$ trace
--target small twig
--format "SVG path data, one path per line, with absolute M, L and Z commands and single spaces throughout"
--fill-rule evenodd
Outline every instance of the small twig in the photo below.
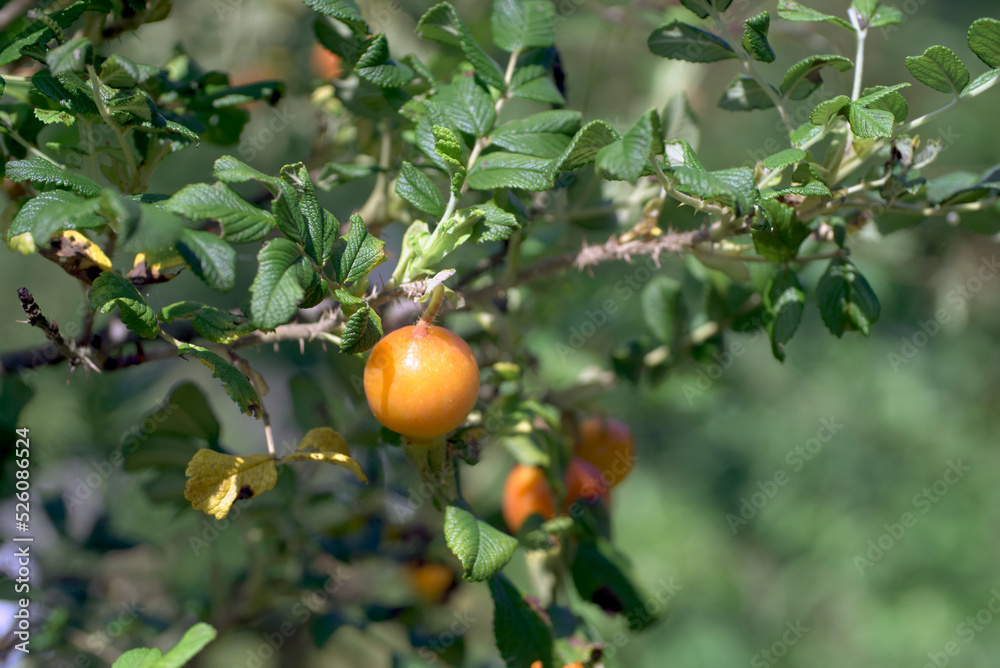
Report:
M 71 344 L 67 343 L 60 333 L 56 322 L 48 320 L 42 313 L 33 296 L 26 287 L 18 287 L 18 293 L 23 309 L 28 317 L 27 324 L 42 329 L 46 336 L 57 348 L 64 357 L 73 361 L 73 363 L 82 362 L 95 371 L 100 373 L 100 369 L 86 356 L 79 353 Z

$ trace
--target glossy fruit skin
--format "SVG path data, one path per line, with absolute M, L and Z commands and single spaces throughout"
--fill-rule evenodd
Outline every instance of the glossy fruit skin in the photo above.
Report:
M 509 473 L 504 484 L 502 500 L 502 514 L 511 533 L 516 535 L 528 517 L 535 513 L 547 520 L 555 518 L 555 501 L 553 492 L 541 468 L 516 463 Z
M 579 424 L 578 437 L 575 454 L 595 466 L 601 474 L 605 482 L 611 487 L 617 485 L 628 475 L 635 461 L 635 438 L 628 425 L 617 419 L 594 416 L 584 420 Z
M 430 441 L 453 430 L 463 422 L 475 405 L 480 387 L 479 368 L 472 350 L 462 338 L 444 328 L 420 324 L 398 329 L 384 336 L 372 350 L 365 366 L 363 382 L 368 403 L 376 419 L 387 428 L 417 441 Z
M 584 668 L 582 662 L 575 662 L 571 664 L 567 664 L 562 668 Z M 531 664 L 531 668 L 542 668 L 543 664 L 541 661 L 536 661 Z
M 592 464 L 578 457 L 574 457 L 567 468 L 565 476 L 565 481 L 567 492 L 563 507 L 564 512 L 569 512 L 570 507 L 579 500 L 591 503 L 599 499 L 608 507 L 610 503 L 610 489 L 602 480 L 601 472 Z

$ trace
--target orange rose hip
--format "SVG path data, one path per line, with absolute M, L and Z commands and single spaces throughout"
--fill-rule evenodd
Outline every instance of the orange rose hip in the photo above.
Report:
M 369 406 L 377 420 L 387 428 L 417 441 L 430 441 L 460 426 L 475 405 L 480 387 L 479 368 L 472 350 L 462 338 L 446 329 L 422 323 L 401 328 L 384 336 L 371 351 L 364 370 L 364 387 Z
M 505 482 L 502 499 L 502 513 L 505 521 L 512 534 L 516 534 L 527 518 L 536 513 L 548 521 L 555 516 L 555 504 L 553 492 L 545 477 L 544 471 L 540 468 L 516 463 L 509 473 Z

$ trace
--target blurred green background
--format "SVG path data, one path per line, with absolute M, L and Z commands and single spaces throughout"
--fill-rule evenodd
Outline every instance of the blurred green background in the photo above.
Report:
M 868 229 L 852 240 L 853 257 L 881 299 L 882 315 L 869 338 L 829 335 L 812 301 L 783 365 L 773 359 L 766 336 L 728 335 L 721 351 L 735 353 L 726 368 L 686 366 L 655 388 L 624 383 L 580 403 L 580 410 L 614 414 L 632 425 L 638 440 L 638 465 L 613 498 L 614 542 L 632 558 L 640 581 L 653 593 L 670 584 L 669 614 L 652 629 L 633 635 L 594 608 L 589 614 L 621 666 L 693 668 L 724 666 L 986 666 L 1000 654 L 1000 634 L 988 606 L 1000 611 L 998 441 L 1000 398 L 1000 295 L 995 240 L 936 219 L 882 238 Z M 364 633 L 346 621 L 358 605 L 370 621 L 372 600 L 389 610 L 413 597 L 392 565 L 424 550 L 451 565 L 434 510 L 422 506 L 413 522 L 392 522 L 394 502 L 413 482 L 397 448 L 371 448 L 376 426 L 350 379 L 362 366 L 314 343 L 248 351 L 247 357 L 269 380 L 268 403 L 279 442 L 296 442 L 311 419 L 352 435 L 355 452 L 386 488 L 384 497 L 365 492 L 341 469 L 304 474 L 299 485 L 289 475 L 202 551 L 189 541 L 217 524 L 182 504 L 153 504 L 143 490 L 150 476 L 116 470 L 67 518 L 63 535 L 35 506 L 37 586 L 54 620 L 48 633 L 36 626 L 36 641 L 57 649 L 30 657 L 26 665 L 60 666 L 80 656 L 98 666 L 126 648 L 173 635 L 206 616 L 225 630 L 196 665 L 245 665 L 267 630 L 281 624 L 308 581 L 321 590 L 331 558 L 316 557 L 317 542 L 334 558 L 351 549 L 355 557 L 335 607 L 318 608 L 305 620 L 321 648 L 297 633 L 260 666 L 389 666 L 391 649 L 415 629 L 434 635 L 449 629 L 455 609 L 468 611 L 465 666 L 500 666 L 493 644 L 488 591 L 481 585 L 459 584 L 446 607 L 427 608 L 415 619 L 373 621 Z M 669 1 L 587 2 L 560 23 L 558 38 L 570 107 L 624 129 L 642 112 L 684 91 L 702 124 L 699 154 L 710 170 L 743 164 L 780 132 L 771 113 L 732 114 L 714 106 L 738 66 L 732 62 L 703 66 L 667 62 L 648 53 L 644 41 L 653 27 L 684 10 Z M 157 363 L 99 376 L 58 366 L 29 376 L 33 396 L 16 423 L 31 428 L 34 498 L 53 503 L 93 472 L 178 382 L 192 381 L 204 390 L 222 425 L 222 445 L 236 452 L 260 452 L 264 442 L 259 423 L 240 415 L 205 368 L 193 361 Z M 278 106 L 292 120 L 249 162 L 266 173 L 309 156 L 325 136 L 355 128 L 323 126 L 307 95 L 315 80 L 308 68 L 313 16 L 294 0 L 177 3 L 170 18 L 120 42 L 122 52 L 140 62 L 163 63 L 179 41 L 205 67 L 231 71 L 243 80 L 277 77 L 289 80 L 289 97 Z M 511 307 L 509 334 L 539 362 L 529 384 L 540 395 L 610 370 L 611 350 L 645 330 L 638 297 L 623 299 L 613 286 L 641 266 L 621 263 L 559 277 L 520 291 Z M 996 2 L 904 2 L 907 22 L 888 35 L 874 30 L 869 39 L 866 86 L 910 81 L 903 59 L 937 43 L 952 47 L 978 75 L 983 69 L 964 43 L 969 24 L 979 16 L 996 15 Z M 80 321 L 81 287 L 40 257 L 0 254 L 0 338 L 4 352 L 39 344 L 39 332 L 22 325 L 15 287 L 28 285 L 46 314 L 65 328 Z M 923 127 L 922 136 L 953 138 L 929 175 L 960 169 L 979 173 L 997 162 L 997 93 L 993 91 Z M 775 82 L 787 66 L 811 52 L 854 54 L 848 33 L 826 24 L 791 24 L 772 18 L 771 39 L 779 58 L 762 73 Z M 432 2 L 362 2 L 367 17 L 389 36 L 395 57 L 414 50 L 432 61 L 437 50 L 412 34 L 417 18 Z M 478 513 L 496 519 L 502 480 L 513 459 L 496 445 L 465 476 L 466 493 Z M 149 191 L 168 193 L 191 181 L 211 181 L 212 160 L 239 149 L 203 145 L 168 158 Z M 222 309 L 236 306 L 252 277 L 255 257 L 248 251 L 233 295 L 210 294 L 189 274 L 151 293 L 155 308 L 196 290 Z M 610 232 L 562 224 L 538 230 L 550 250 L 605 240 Z M 558 348 L 609 298 L 621 307 L 583 346 L 564 356 Z M 327 192 L 323 204 L 342 219 L 364 203 L 371 180 Z M 455 2 L 475 33 L 489 36 L 489 2 Z M 917 85 L 904 91 L 914 117 L 942 105 L 942 95 Z M 735 0 L 730 31 L 738 36 L 742 19 L 777 3 Z M 244 136 L 258 136 L 277 112 L 260 105 Z M 481 332 L 470 317 L 455 313 L 444 321 L 460 332 Z M 828 74 L 829 96 L 850 89 L 850 74 Z M 317 397 L 315 412 L 291 408 L 294 384 L 301 396 Z M 664 256 L 662 273 L 683 278 L 685 260 Z M 523 589 L 529 586 L 520 554 L 508 571 Z M 931 337 L 918 335 L 941 309 L 948 316 Z M 137 600 L 141 621 L 115 625 Z M 812 5 L 843 16 L 847 0 Z M 732 526 L 745 501 L 757 506 L 744 523 Z M 690 279 L 688 301 L 696 313 L 703 299 Z M 807 268 L 802 283 L 813 288 L 823 267 Z M 285 531 L 263 532 L 254 522 L 270 519 Z M 7 384 L 3 411 L 18 405 Z M 956 479 L 948 468 L 959 461 L 966 470 Z M 826 442 L 821 427 L 840 424 Z M 385 238 L 398 246 L 399 224 Z

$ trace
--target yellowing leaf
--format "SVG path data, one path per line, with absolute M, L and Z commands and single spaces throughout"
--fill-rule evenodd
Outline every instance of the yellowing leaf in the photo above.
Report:
M 170 280 L 176 276 L 187 266 L 185 261 L 173 248 L 165 250 L 138 253 L 135 257 L 132 269 L 127 276 L 134 284 L 147 284 L 165 282 Z
M 10 249 L 20 252 L 23 255 L 30 255 L 36 252 L 37 248 L 31 232 L 26 232 L 9 238 L 7 243 Z
M 268 454 L 259 454 L 240 457 L 200 448 L 189 463 L 185 473 L 188 478 L 185 491 L 185 498 L 192 503 L 193 508 L 220 519 L 225 517 L 236 500 L 251 498 L 273 488 L 276 483 L 277 475 L 274 459 Z
M 310 430 L 303 438 L 296 452 L 282 458 L 281 462 L 302 461 L 307 460 L 322 461 L 341 466 L 351 471 L 359 481 L 368 483 L 368 479 L 362 471 L 360 466 L 351 456 L 347 441 L 338 433 L 327 426 Z
M 39 247 L 39 253 L 48 259 L 58 264 L 68 273 L 89 284 L 93 282 L 102 271 L 110 271 L 112 267 L 110 260 L 100 247 L 84 235 L 76 230 L 63 230 L 53 235 L 46 246 Z

